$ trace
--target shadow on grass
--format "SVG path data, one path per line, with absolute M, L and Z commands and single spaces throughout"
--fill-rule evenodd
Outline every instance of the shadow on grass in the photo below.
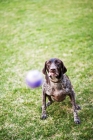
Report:
M 41 113 L 41 106 L 42 102 L 41 95 L 41 88 L 33 90 L 24 88 L 18 88 L 20 89 L 15 89 L 11 95 L 7 96 L 5 101 L 3 104 L 3 112 L 2 117 L 3 123 L 2 121 L 1 131 L 0 136 L 1 134 L 1 140 L 5 139 L 7 140 L 11 139 L 15 140 L 19 139 L 23 140 L 36 139 L 44 140 L 42 139 L 51 140 L 49 139 L 61 140 L 68 140 L 66 139 L 72 140 L 77 139 L 75 140 L 80 140 L 80 139 L 84 140 L 88 140 L 92 139 L 93 134 L 92 133 L 92 121 L 91 121 L 93 117 L 92 107 L 93 107 L 90 103 L 84 106 L 80 112 L 78 112 L 81 120 L 81 124 L 76 126 L 75 122 L 74 124 L 72 107 L 71 105 L 68 98 L 64 101 L 59 103 L 55 102 L 50 106 L 47 109 L 48 118 L 46 120 L 42 120 L 40 119 Z
M 56 137 L 60 139 L 62 138 L 63 139 L 67 139 L 67 138 L 72 140 L 73 139 L 78 139 L 89 140 L 93 138 L 92 127 L 93 129 L 92 123 L 91 121 L 93 117 L 93 113 L 92 109 L 93 106 L 88 105 L 87 108 L 83 109 L 80 111 L 78 111 L 79 116 L 81 120 L 81 124 L 79 125 L 75 124 L 73 118 L 73 112 L 71 108 L 71 104 L 70 104 L 67 99 L 67 101 L 62 102 L 60 103 L 56 103 L 56 102 L 47 108 L 48 120 L 52 119 L 53 121 L 53 126 L 51 126 L 54 131 L 54 133 L 51 133 L 50 136 L 52 138 L 54 134 L 54 137 Z M 62 132 L 61 134 L 58 132 Z

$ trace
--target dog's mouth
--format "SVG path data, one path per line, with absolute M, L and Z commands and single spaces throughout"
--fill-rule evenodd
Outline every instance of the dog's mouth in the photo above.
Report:
M 50 78 L 57 78 L 59 74 L 55 71 L 49 71 L 49 73 L 48 74 Z

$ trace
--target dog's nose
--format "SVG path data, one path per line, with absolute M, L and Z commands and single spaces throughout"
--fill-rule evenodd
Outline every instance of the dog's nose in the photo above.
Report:
M 52 71 L 55 71 L 56 69 L 56 67 L 54 63 L 52 63 L 50 67 L 51 72 Z
M 50 68 L 50 70 L 55 70 L 55 68 Z
M 50 70 L 51 72 L 55 72 L 56 70 L 52 68 Z

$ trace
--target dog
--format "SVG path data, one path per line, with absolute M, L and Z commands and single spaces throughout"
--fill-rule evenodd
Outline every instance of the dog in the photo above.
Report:
M 80 106 L 77 105 L 75 99 L 75 93 L 68 76 L 65 74 L 67 71 L 67 69 L 64 64 L 60 59 L 56 58 L 51 58 L 50 60 L 46 61 L 44 67 L 42 71 L 45 76 L 45 81 L 43 82 L 42 89 L 42 112 L 41 119 L 45 119 L 47 118 L 46 109 L 49 105 L 50 105 L 55 101 L 59 102 L 63 101 L 66 98 L 67 94 L 70 98 L 73 109 L 74 121 L 76 124 L 80 124 L 80 120 L 78 116 L 77 111 L 78 110 L 80 109 Z M 46 97 L 47 97 L 49 101 L 46 104 Z

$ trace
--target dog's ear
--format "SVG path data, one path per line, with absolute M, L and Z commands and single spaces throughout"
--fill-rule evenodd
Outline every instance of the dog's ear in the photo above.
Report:
M 42 69 L 42 73 L 46 75 L 46 63 L 45 61 L 44 68 Z
M 42 68 L 42 72 L 45 76 L 46 82 L 48 84 L 50 84 L 50 82 L 47 72 L 47 66 L 46 65 L 47 61 L 46 60 L 43 70 Z
M 62 66 L 62 70 L 63 74 L 67 72 L 67 69 L 62 61 L 61 62 Z

